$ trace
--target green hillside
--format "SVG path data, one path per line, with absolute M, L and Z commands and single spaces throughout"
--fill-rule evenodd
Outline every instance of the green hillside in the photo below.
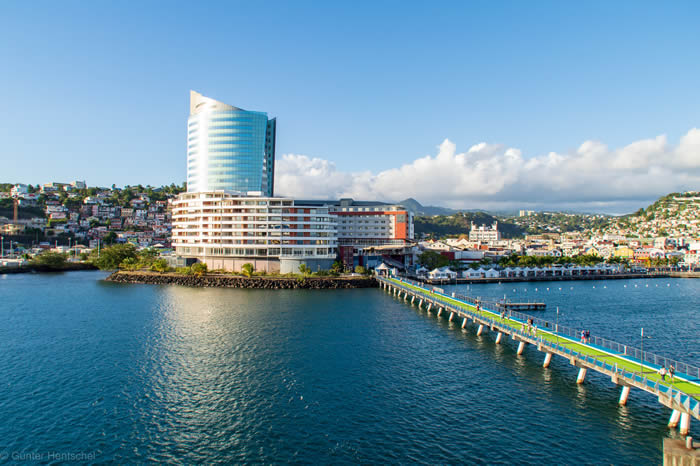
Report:
M 484 212 L 461 212 L 451 215 L 425 216 L 419 216 L 415 217 L 414 222 L 415 233 L 417 238 L 421 238 L 424 233 L 432 237 L 437 238 L 448 236 L 468 235 L 471 227 L 471 222 L 481 225 L 491 225 L 494 221 L 498 221 L 496 217 Z M 525 231 L 513 223 L 499 221 L 498 227 L 503 238 L 512 238 L 522 236 Z

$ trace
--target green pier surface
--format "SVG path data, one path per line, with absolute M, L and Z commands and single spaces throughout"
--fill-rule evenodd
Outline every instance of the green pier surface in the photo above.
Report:
M 538 328 L 535 335 L 545 341 L 557 344 L 581 354 L 603 360 L 612 365 L 616 364 L 618 368 L 631 372 L 640 373 L 640 366 L 644 367 L 643 376 L 649 380 L 670 388 L 683 392 L 696 400 L 700 400 L 700 383 L 688 380 L 681 375 L 677 373 L 672 383 L 667 375 L 666 380 L 662 380 L 655 367 L 646 364 L 640 365 L 639 361 L 609 350 L 602 350 L 589 344 L 579 342 L 566 335 L 557 334 L 554 332 Z M 433 296 L 474 314 L 497 321 L 501 324 L 516 330 L 520 330 L 523 322 L 519 320 L 507 317 L 503 319 L 495 312 L 483 309 L 478 310 L 474 306 L 441 293 L 437 293 L 393 278 L 388 278 L 388 280 L 400 286 L 414 290 L 429 297 Z

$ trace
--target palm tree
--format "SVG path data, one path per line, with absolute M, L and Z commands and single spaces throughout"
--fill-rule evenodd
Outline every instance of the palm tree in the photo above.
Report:
M 242 265 L 241 270 L 244 275 L 250 278 L 252 275 L 254 271 L 254 266 L 250 263 L 246 263 Z

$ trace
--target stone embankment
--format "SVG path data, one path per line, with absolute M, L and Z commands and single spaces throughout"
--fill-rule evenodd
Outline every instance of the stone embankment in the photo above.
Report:
M 333 289 L 378 287 L 377 281 L 371 277 L 300 277 L 296 278 L 286 277 L 245 277 L 221 274 L 185 275 L 174 273 L 136 272 L 116 271 L 104 280 L 119 283 L 137 284 L 178 285 L 196 287 L 215 287 L 261 289 Z

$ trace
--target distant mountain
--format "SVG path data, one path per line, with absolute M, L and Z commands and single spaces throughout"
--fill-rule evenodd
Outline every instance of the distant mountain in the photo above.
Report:
M 419 216 L 449 215 L 459 212 L 453 209 L 436 206 L 425 206 L 421 205 L 418 201 L 412 198 L 408 198 L 398 203 L 414 213 L 414 215 Z

